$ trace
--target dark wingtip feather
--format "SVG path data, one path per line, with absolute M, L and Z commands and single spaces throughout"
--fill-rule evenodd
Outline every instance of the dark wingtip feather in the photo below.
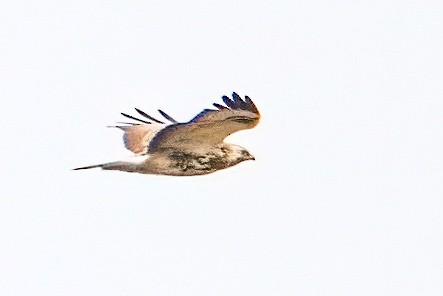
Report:
M 233 99 L 228 98 L 227 96 L 223 96 L 222 99 L 227 106 L 232 109 L 240 109 L 250 111 L 254 113 L 259 114 L 259 112 L 257 108 L 250 98 L 246 95 L 244 100 L 235 92 L 234 91 L 232 95 Z M 218 104 L 214 104 L 217 108 L 220 109 L 227 108 Z
M 247 96 L 245 96 L 245 102 L 247 105 L 247 110 L 248 110 L 257 114 L 259 114 L 258 108 L 255 105 L 251 99 Z
M 223 96 L 222 99 L 226 105 L 230 108 L 235 109 L 235 104 L 231 99 L 226 96 Z
M 232 95 L 235 106 L 235 108 L 236 108 L 239 109 L 237 108 L 243 109 L 244 105 L 245 105 L 244 102 L 239 95 L 235 92 L 234 91 Z
M 243 110 L 249 110 L 248 105 L 249 104 L 234 92 L 233 95 L 234 97 L 238 97 L 239 107 L 237 107 Z
M 151 124 L 151 122 L 146 121 L 132 116 L 125 113 L 121 113 L 121 115 L 123 115 L 125 117 L 138 121 L 148 124 Z
M 228 109 L 228 108 L 224 106 L 217 103 L 213 103 L 214 106 L 220 110 L 227 109 Z
M 159 109 L 158 112 L 164 117 L 168 120 L 173 123 L 178 123 L 178 122 L 166 113 L 163 111 Z
M 164 122 L 160 121 L 153 117 L 149 115 L 143 111 L 137 108 L 134 109 L 141 115 L 155 122 L 162 124 L 164 124 Z

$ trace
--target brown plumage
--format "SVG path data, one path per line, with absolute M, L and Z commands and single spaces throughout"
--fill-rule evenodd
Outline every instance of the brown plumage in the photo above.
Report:
M 136 108 L 137 112 L 148 120 L 138 118 L 124 113 L 120 113 L 126 117 L 142 123 L 130 123 L 114 126 L 124 131 L 123 139 L 126 148 L 136 154 L 131 160 L 114 162 L 77 168 L 75 170 L 94 168 L 101 168 L 105 170 L 116 170 L 149 174 L 157 174 L 181 176 L 199 175 L 206 174 L 235 165 L 243 161 L 256 159 L 244 148 L 236 145 L 225 143 L 224 139 L 231 134 L 240 130 L 253 128 L 258 124 L 260 117 L 259 111 L 250 98 L 246 96 L 244 101 L 238 94 L 233 93 L 232 99 L 222 96 L 225 106 L 216 103 L 212 104 L 218 109 L 205 109 L 188 122 L 180 123 L 164 112 L 158 109 L 161 115 L 172 124 L 167 124 L 155 118 Z

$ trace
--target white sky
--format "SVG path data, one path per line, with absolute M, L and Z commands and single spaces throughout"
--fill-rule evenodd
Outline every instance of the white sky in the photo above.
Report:
M 442 156 L 443 112 L 443 1 L 106 1 L 1 1 L 0 6 L 0 72 L 1 122 L 3 127 L 0 201 L 0 295 L 83 295 L 443 295 L 443 160 Z M 264 117 L 257 128 L 236 134 L 229 140 L 249 149 L 258 159 L 207 176 L 183 178 L 99 171 L 69 171 L 74 167 L 115 160 L 130 155 L 121 144 L 121 132 L 104 127 L 122 119 L 118 112 L 131 112 L 135 106 L 153 114 L 158 107 L 184 122 L 232 91 L 252 97 Z

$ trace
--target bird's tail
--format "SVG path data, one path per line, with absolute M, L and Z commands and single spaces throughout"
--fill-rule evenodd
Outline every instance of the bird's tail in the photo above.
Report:
M 95 165 L 80 167 L 72 169 L 73 170 L 82 170 L 87 169 L 98 168 L 102 168 L 104 164 L 98 164 L 100 165 Z
M 137 172 L 143 169 L 143 163 L 147 160 L 149 156 L 148 155 L 144 155 L 142 156 L 136 156 L 132 157 L 126 161 L 118 161 L 101 164 L 81 167 L 75 168 L 72 170 L 80 170 L 96 168 L 100 168 L 104 170 L 117 170 L 131 172 Z

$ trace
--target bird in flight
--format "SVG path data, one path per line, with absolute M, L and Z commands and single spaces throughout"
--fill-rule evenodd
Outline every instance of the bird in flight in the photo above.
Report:
M 205 109 L 188 122 L 178 122 L 162 110 L 158 110 L 161 115 L 170 122 L 166 123 L 155 118 L 136 108 L 135 109 L 143 119 L 138 118 L 124 113 L 122 115 L 138 123 L 123 123 L 114 127 L 121 129 L 124 133 L 123 138 L 125 147 L 136 155 L 128 160 L 111 162 L 102 164 L 76 168 L 73 170 L 79 170 L 95 168 L 100 168 L 104 170 L 115 170 L 147 174 L 155 174 L 181 176 L 203 175 L 233 166 L 243 161 L 255 159 L 245 148 L 224 142 L 225 138 L 231 134 L 241 130 L 254 128 L 258 123 L 260 118 L 260 114 L 256 106 L 247 95 L 243 100 L 235 91 L 231 99 L 226 96 L 221 97 L 225 105 L 214 103 L 215 109 Z

